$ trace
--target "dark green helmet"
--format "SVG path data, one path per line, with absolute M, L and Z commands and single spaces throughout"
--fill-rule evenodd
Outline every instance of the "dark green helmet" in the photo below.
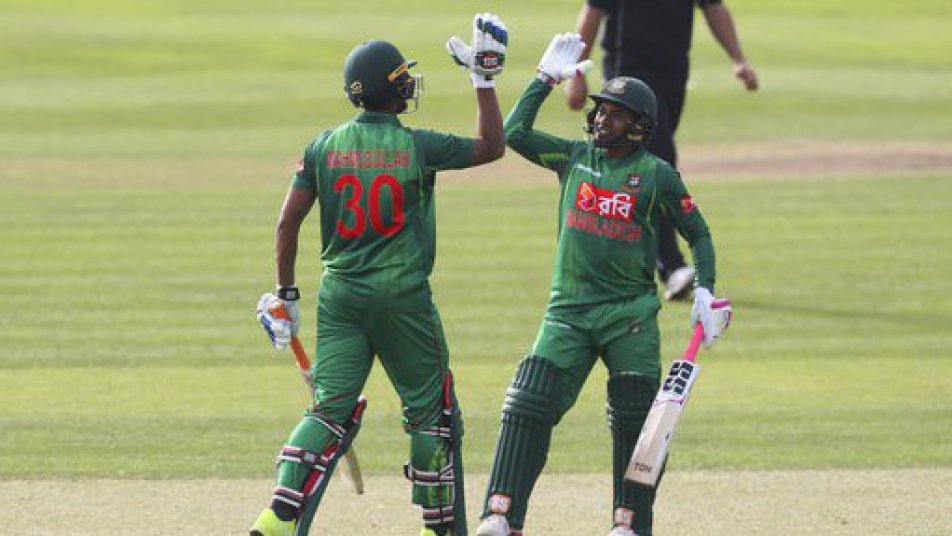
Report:
M 418 77 L 410 75 L 409 68 L 415 65 L 415 61 L 406 61 L 398 49 L 388 41 L 372 40 L 359 45 L 352 50 L 346 59 L 344 65 L 345 91 L 354 106 L 376 108 L 384 105 L 391 100 L 398 99 L 402 102 L 405 111 L 407 99 L 417 102 L 421 88 Z
M 632 112 L 635 116 L 635 120 L 631 125 L 628 135 L 628 142 L 634 142 L 642 145 L 646 144 L 658 122 L 658 109 L 656 97 L 652 89 L 646 84 L 637 78 L 621 76 L 608 80 L 600 93 L 589 95 L 597 106 L 588 113 L 586 132 L 591 133 L 594 129 L 594 121 L 598 105 L 606 101 L 615 103 L 624 107 Z

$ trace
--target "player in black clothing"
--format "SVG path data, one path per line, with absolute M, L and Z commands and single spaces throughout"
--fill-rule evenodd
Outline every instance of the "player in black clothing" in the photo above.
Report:
M 677 167 L 677 153 L 674 138 L 684 104 L 695 6 L 700 8 L 712 33 L 732 60 L 736 77 L 740 79 L 749 92 L 758 89 L 757 73 L 748 65 L 739 43 L 730 11 L 720 0 L 587 0 L 579 16 L 577 31 L 587 45 L 580 59 L 588 58 L 603 20 L 605 28 L 600 42 L 603 50 L 602 73 L 605 81 L 620 76 L 632 76 L 646 82 L 655 93 L 658 103 L 658 124 L 648 146 L 649 151 Z M 658 223 L 658 273 L 665 287 L 664 295 L 667 300 L 687 297 L 692 289 L 696 270 L 687 266 L 679 249 L 673 227 L 667 219 L 661 218 Z M 566 87 L 569 107 L 581 110 L 589 93 L 585 77 L 569 79 Z

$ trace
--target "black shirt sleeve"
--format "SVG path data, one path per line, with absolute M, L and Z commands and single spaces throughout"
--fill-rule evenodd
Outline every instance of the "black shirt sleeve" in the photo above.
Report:
M 587 4 L 592 7 L 594 7 L 604 11 L 609 12 L 614 10 L 617 2 L 617 0 L 587 0 Z

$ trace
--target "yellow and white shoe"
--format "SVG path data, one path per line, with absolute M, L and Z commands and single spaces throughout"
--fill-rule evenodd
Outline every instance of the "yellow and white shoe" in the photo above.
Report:
M 266 508 L 259 516 L 250 530 L 250 536 L 295 536 L 295 520 L 283 521 L 279 519 L 271 508 Z

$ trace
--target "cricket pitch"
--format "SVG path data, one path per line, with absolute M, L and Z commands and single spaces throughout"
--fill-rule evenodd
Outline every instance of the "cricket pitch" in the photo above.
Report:
M 657 500 L 655 532 L 660 535 L 723 535 L 803 534 L 820 535 L 952 535 L 952 516 L 943 498 L 952 487 L 952 467 L 900 470 L 706 471 L 672 472 L 666 476 Z M 200 479 L 150 480 L 98 479 L 90 480 L 0 480 L 0 527 L 15 528 L 18 534 L 45 535 L 244 535 L 259 510 L 267 503 L 273 483 L 267 479 Z M 409 485 L 402 477 L 368 477 L 366 495 L 356 496 L 335 476 L 311 532 L 328 536 L 418 534 L 419 512 L 409 502 Z M 531 501 L 526 528 L 528 534 L 569 536 L 607 533 L 612 499 L 608 474 L 543 474 Z M 486 474 L 467 480 L 470 527 L 475 527 L 476 509 L 485 488 Z

